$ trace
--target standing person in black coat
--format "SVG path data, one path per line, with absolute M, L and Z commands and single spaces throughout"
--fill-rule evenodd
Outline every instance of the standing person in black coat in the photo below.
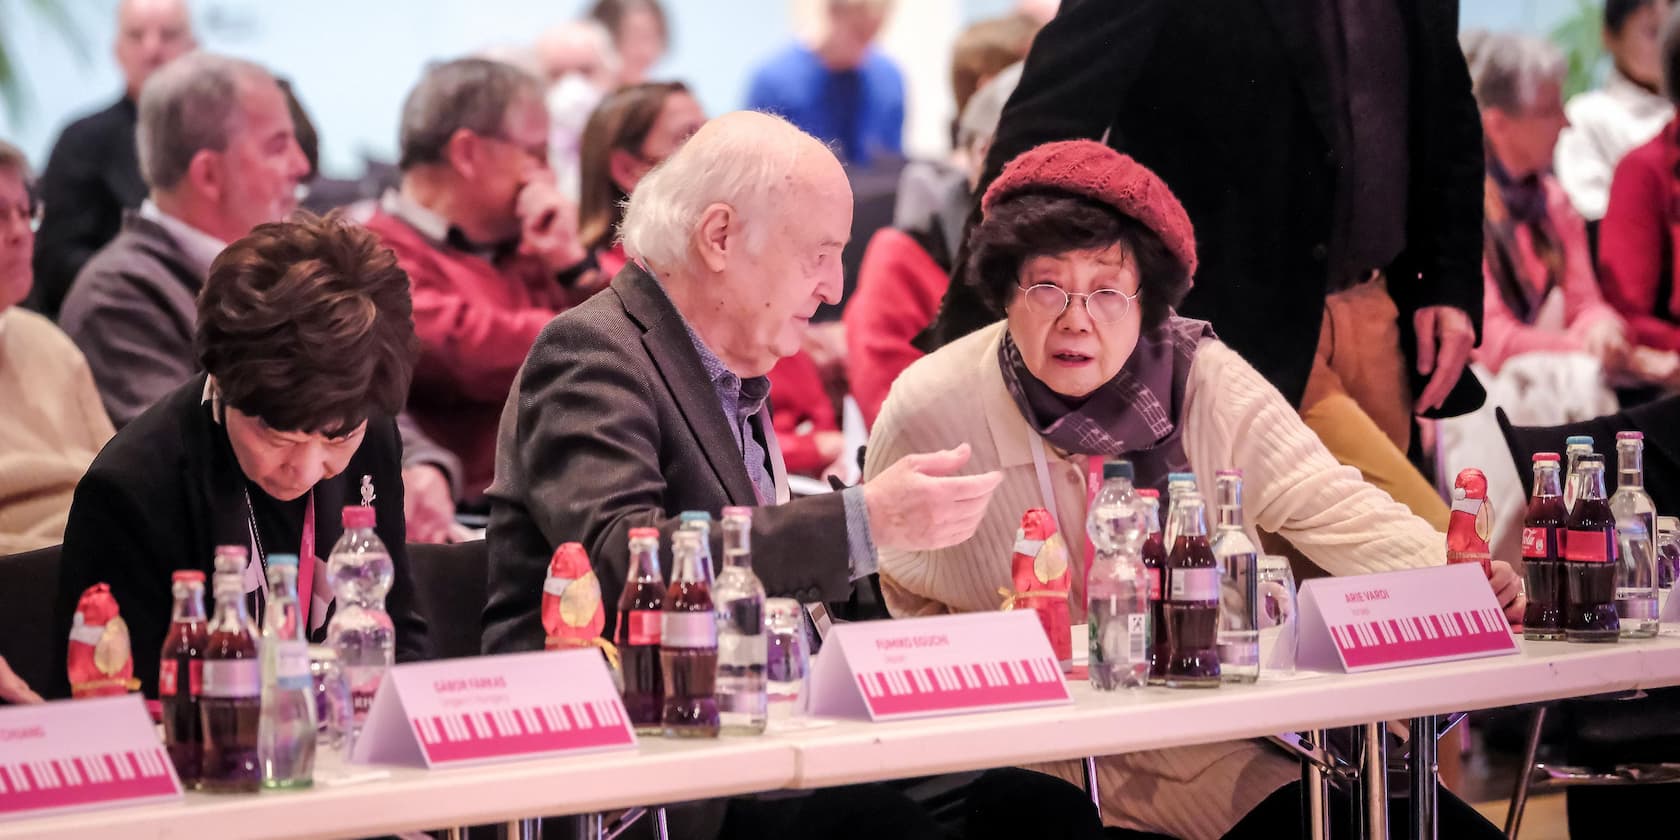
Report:
M 65 128 L 51 151 L 40 185 L 45 209 L 34 254 L 35 288 L 25 305 L 56 321 L 61 303 L 83 264 L 118 233 L 124 209 L 136 209 L 146 195 L 136 151 L 137 103 L 141 86 L 151 74 L 173 59 L 194 49 L 196 44 L 185 0 L 124 0 L 118 7 L 114 53 L 127 83 L 123 96 L 109 107 L 75 121 Z
M 1198 233 L 1201 266 L 1182 314 L 1211 321 L 1220 336 L 1291 400 L 1336 456 L 1442 530 L 1448 511 L 1407 458 L 1413 413 L 1447 417 L 1475 409 L 1484 396 L 1473 377 L 1461 377 L 1481 320 L 1480 242 L 1483 164 L 1479 119 L 1457 37 L 1457 0 L 1068 0 L 1034 41 L 1020 84 L 1005 108 L 977 195 L 997 176 L 1006 161 L 1043 142 L 1075 138 L 1103 139 L 1158 173 L 1183 202 Z M 1000 317 L 954 282 L 929 340 L 936 347 Z
M 386 605 L 395 625 L 398 661 L 426 658 L 429 648 L 426 623 L 418 613 L 405 548 L 401 445 L 393 419 L 405 401 L 417 348 L 407 278 L 376 236 L 353 224 L 330 217 L 261 225 L 217 257 L 199 300 L 196 352 L 203 371 L 120 431 L 95 460 L 75 492 L 65 536 L 55 616 L 58 640 L 65 639 L 80 592 L 96 582 L 107 582 L 131 631 L 135 670 L 146 696 L 156 697 L 159 654 L 171 614 L 171 573 L 179 568 L 211 571 L 214 548 L 224 544 L 248 547 L 247 593 L 264 588 L 268 553 L 298 553 L 310 567 L 310 637 L 321 641 L 331 596 L 324 559 L 342 532 L 339 515 L 345 505 L 370 504 L 377 509 L 377 532 L 391 553 L 395 574 Z

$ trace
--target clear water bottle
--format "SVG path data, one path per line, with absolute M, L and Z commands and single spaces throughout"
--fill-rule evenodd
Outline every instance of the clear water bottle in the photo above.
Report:
M 722 513 L 723 567 L 713 587 L 713 598 L 718 621 L 718 669 L 716 695 L 722 731 L 727 734 L 760 734 L 766 729 L 767 719 L 765 589 L 751 568 L 750 536 L 753 509 L 747 507 L 725 507 Z
M 1618 516 L 1616 523 L 1618 549 L 1615 598 L 1621 638 L 1651 638 L 1657 635 L 1659 627 L 1656 545 L 1645 528 L 1643 519 L 1637 516 Z
M 1677 577 L 1680 577 L 1680 518 L 1669 516 L 1659 516 L 1658 521 L 1658 585 L 1660 590 L 1669 590 L 1673 588 Z
M 264 616 L 261 650 L 262 689 L 257 751 L 262 768 L 262 781 L 264 788 L 300 788 L 312 785 L 317 732 L 309 653 L 305 632 L 307 616 L 300 607 L 297 590 L 298 556 L 291 554 L 276 554 L 269 557 L 270 590 Z
M 792 717 L 803 709 L 809 670 L 809 653 L 801 605 L 793 598 L 772 598 L 765 601 L 767 644 L 766 672 L 769 715 L 774 718 Z
M 1616 599 L 1622 638 L 1647 638 L 1656 636 L 1658 628 L 1657 599 L 1658 573 L 1656 513 L 1654 503 L 1643 487 L 1643 434 L 1635 430 L 1617 433 L 1618 476 L 1617 487 L 1610 500 L 1611 511 L 1616 520 L 1619 546 Z
M 327 568 L 335 596 L 336 610 L 328 628 L 327 643 L 336 651 L 340 667 L 350 690 L 352 719 L 347 748 L 352 750 L 382 680 L 394 660 L 394 626 L 383 604 L 393 581 L 393 568 L 389 553 L 375 531 L 376 513 L 372 507 L 350 506 L 343 509 L 344 533 L 332 549 Z
M 1227 682 L 1248 683 L 1257 682 L 1259 675 L 1259 605 L 1257 551 L 1243 524 L 1242 491 L 1242 474 L 1240 470 L 1221 470 L 1216 477 L 1217 515 L 1218 526 L 1212 548 L 1221 572 L 1220 611 L 1217 638 L 1222 679 Z
M 1087 518 L 1087 530 L 1096 552 L 1087 579 L 1089 650 L 1088 671 L 1093 688 L 1104 691 L 1142 687 L 1148 682 L 1150 641 L 1149 576 L 1140 551 L 1149 529 L 1132 484 L 1133 472 L 1130 462 L 1116 461 L 1103 464 L 1104 484 L 1092 502 Z

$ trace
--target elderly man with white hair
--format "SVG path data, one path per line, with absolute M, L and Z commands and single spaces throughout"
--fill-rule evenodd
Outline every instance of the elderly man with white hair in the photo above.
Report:
M 629 529 L 655 526 L 667 540 L 685 510 L 718 514 L 727 505 L 753 506 L 754 567 L 769 594 L 806 602 L 845 601 L 853 583 L 875 572 L 877 549 L 915 550 L 955 545 L 970 537 L 998 481 L 997 474 L 957 475 L 969 458 L 968 446 L 904 458 L 861 487 L 790 501 L 783 460 L 772 429 L 767 374 L 777 361 L 798 351 L 812 313 L 841 294 L 840 253 L 851 227 L 851 192 L 839 162 L 823 144 L 778 117 L 739 111 L 713 120 L 643 179 L 631 197 L 621 231 L 631 261 L 602 293 L 553 319 L 534 344 L 502 416 L 489 528 L 490 582 L 483 645 L 488 654 L 542 649 L 546 640 L 539 609 L 550 556 L 559 544 L 579 540 L 586 548 L 602 586 L 611 637 L 629 565 Z M 895 789 L 873 785 L 774 801 L 738 800 L 673 810 L 674 837 L 775 837 L 774 828 L 797 828 L 804 837 L 935 837 L 929 815 Z M 1078 790 L 1058 781 L 1024 774 L 953 780 L 945 789 L 968 789 L 967 801 L 986 803 L 950 816 L 963 826 L 987 808 L 1030 789 L 1036 803 L 1066 795 L 1053 820 L 1081 819 L 1089 831 L 1098 830 L 1094 812 Z M 1007 819 L 979 818 L 991 836 Z M 1037 814 L 1038 808 L 1017 803 L 1016 813 Z
M 544 638 L 538 615 L 542 576 L 555 545 L 582 540 L 599 570 L 610 613 L 626 577 L 629 528 L 654 525 L 669 533 L 683 510 L 719 511 L 726 505 L 759 506 L 753 530 L 758 572 L 770 593 L 812 602 L 846 600 L 851 583 L 874 572 L 876 546 L 945 546 L 966 540 L 986 506 L 996 475 L 954 476 L 968 458 L 963 448 L 905 461 L 865 487 L 790 501 L 780 453 L 769 420 L 767 373 L 779 359 L 797 352 L 812 313 L 841 294 L 840 251 L 850 234 L 851 192 L 840 164 L 821 143 L 774 116 L 742 112 L 714 119 L 640 183 L 628 206 L 621 234 L 631 262 L 600 295 L 552 320 L 531 349 L 503 416 L 491 496 L 492 592 L 485 618 L 485 649 L 492 651 L 541 649 Z

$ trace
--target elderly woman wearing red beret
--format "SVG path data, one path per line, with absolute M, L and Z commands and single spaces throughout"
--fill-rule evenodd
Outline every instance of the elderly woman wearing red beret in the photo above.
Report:
M 1274 387 L 1217 337 L 1209 323 L 1178 317 L 1173 308 L 1188 289 L 1197 262 L 1193 230 L 1183 207 L 1153 172 L 1103 144 L 1080 140 L 1041 145 L 1013 160 L 982 198 L 983 220 L 971 233 L 969 261 L 963 277 L 1007 317 L 916 362 L 897 380 L 872 431 L 866 478 L 908 454 L 971 444 L 970 472 L 1001 471 L 1003 478 L 973 539 L 948 550 L 880 553 L 880 577 L 888 604 L 896 616 L 998 609 L 998 590 L 1011 584 L 1011 551 L 1019 517 L 1028 508 L 1050 509 L 1071 546 L 1081 545 L 1094 460 L 1125 457 L 1135 465 L 1138 486 L 1164 490 L 1170 472 L 1191 471 L 1211 490 L 1215 471 L 1236 467 L 1244 472 L 1247 525 L 1284 536 L 1316 563 L 1334 574 L 1360 574 L 1445 563 L 1442 534 L 1333 458 Z M 1299 767 L 1291 758 L 1260 741 L 1240 741 L 1105 757 L 1098 761 L 1104 819 L 1121 828 L 1191 838 L 1286 836 L 1299 826 Z M 1466 806 L 1442 793 L 1442 836 L 1468 837 L 1500 834 Z M 1522 616 L 1520 585 L 1509 566 L 1498 562 L 1492 584 L 1513 620 Z M 1084 621 L 1083 552 L 1074 550 L 1072 607 L 1075 622 Z M 1070 762 L 1039 768 L 1077 782 L 1079 769 Z

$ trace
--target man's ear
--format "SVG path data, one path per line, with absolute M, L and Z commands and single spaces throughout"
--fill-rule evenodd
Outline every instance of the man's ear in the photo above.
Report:
M 182 180 L 194 193 L 204 196 L 213 202 L 221 202 L 227 186 L 223 177 L 220 162 L 223 153 L 208 149 L 200 149 L 191 159 Z
M 453 133 L 443 149 L 443 159 L 464 178 L 473 178 L 478 170 L 477 164 L 484 139 L 467 128 L 460 128 Z
M 713 203 L 704 209 L 694 233 L 694 246 L 702 261 L 711 272 L 718 273 L 724 272 L 730 258 L 741 249 L 743 242 L 740 237 L 740 216 L 730 205 L 723 203 Z

